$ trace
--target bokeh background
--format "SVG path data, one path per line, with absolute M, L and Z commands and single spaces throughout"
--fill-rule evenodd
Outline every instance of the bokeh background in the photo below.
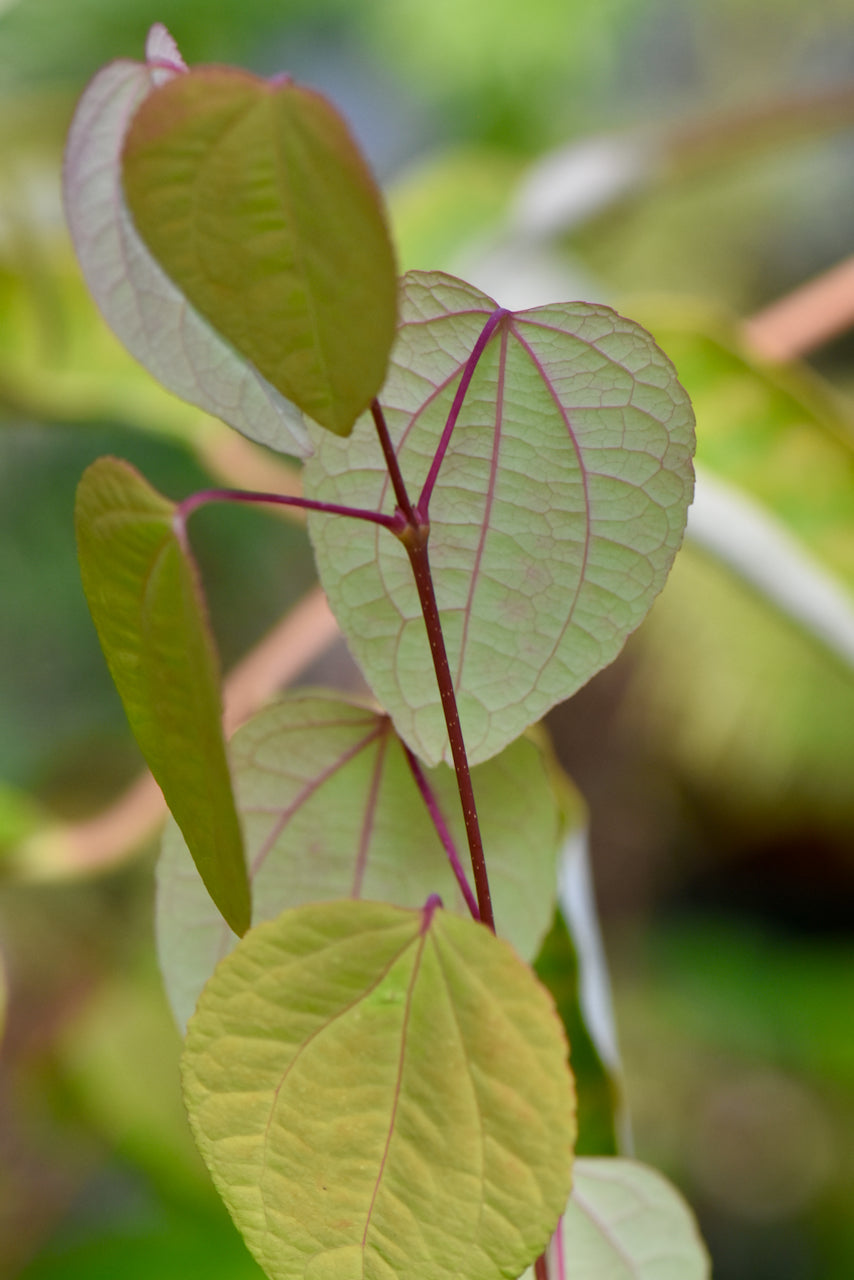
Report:
M 39 856 L 39 833 L 98 814 L 141 768 L 89 622 L 76 568 L 71 511 L 77 478 L 93 458 L 112 451 L 133 461 L 163 492 L 178 498 L 224 474 L 223 436 L 159 394 L 115 347 L 86 299 L 63 229 L 59 181 L 62 145 L 76 96 L 96 69 L 115 56 L 141 57 L 149 24 L 164 20 L 189 61 L 228 61 L 268 74 L 284 69 L 328 92 L 350 119 L 388 193 L 402 266 L 457 270 L 513 306 L 573 296 L 614 303 L 652 327 L 696 399 L 703 461 L 766 508 L 854 601 L 854 346 L 843 314 L 826 335 L 807 301 L 782 341 L 766 308 L 854 254 L 854 2 L 842 0 L 419 0 L 0 0 L 0 940 L 7 1011 L 0 1080 L 0 1273 L 29 1280 L 242 1279 L 260 1275 L 220 1208 L 186 1134 L 177 1085 L 178 1039 L 158 984 L 152 928 L 154 841 L 148 839 L 90 871 Z M 854 663 L 805 622 L 778 608 L 704 546 L 688 542 L 660 602 L 619 661 L 549 719 L 559 753 L 590 804 L 594 874 L 612 980 L 635 1152 L 674 1179 L 696 1209 L 719 1280 L 846 1280 L 854 1274 Z M 201 513 L 193 530 L 225 667 L 232 665 L 311 585 L 313 574 L 305 532 L 261 512 Z M 324 678 L 348 678 L 332 654 Z

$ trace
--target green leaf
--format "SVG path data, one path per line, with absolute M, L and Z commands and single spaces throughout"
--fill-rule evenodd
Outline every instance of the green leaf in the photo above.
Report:
M 89 607 L 113 678 L 139 746 L 184 836 L 209 894 L 233 929 L 241 934 L 249 927 L 251 909 L 248 881 L 222 732 L 217 660 L 204 615 L 204 606 L 193 560 L 172 526 L 175 506 L 156 492 L 131 466 L 116 459 L 102 458 L 86 470 L 78 488 L 76 526 L 81 573 Z
M 617 1152 L 617 1112 L 619 1101 L 617 1085 L 605 1066 L 587 1027 L 579 999 L 579 964 L 575 945 L 559 909 L 555 914 L 552 927 L 544 941 L 534 966 L 536 974 L 552 995 L 566 1031 L 571 1050 L 571 1065 L 575 1082 L 578 1102 L 578 1135 L 575 1149 L 578 1155 L 614 1156 Z
M 504 315 L 475 370 L 430 506 L 430 560 L 470 760 L 480 762 L 495 753 L 614 658 L 659 592 L 681 539 L 692 490 L 693 416 L 671 364 L 644 330 L 605 307 L 574 303 Z M 378 527 L 312 514 L 310 525 L 321 577 L 333 610 L 372 688 L 406 742 L 431 764 L 448 757 L 445 728 L 422 617 L 406 554 L 399 541 Z M 405 278 L 400 332 L 382 402 L 411 496 L 420 493 L 469 354 L 496 304 L 476 289 L 441 273 L 411 273 Z M 322 437 L 307 469 L 306 490 L 315 498 L 393 511 L 394 503 L 372 422 L 362 420 L 347 443 Z
M 345 436 L 382 386 L 396 325 L 396 272 L 380 194 L 343 120 L 324 98 L 287 80 L 267 82 L 235 69 L 201 68 L 173 78 L 144 99 L 130 127 L 123 153 L 124 192 L 137 230 L 156 259 L 190 302 L 273 386 L 318 423 Z
M 295 692 L 242 727 L 229 743 L 239 809 L 245 835 L 255 923 L 273 918 L 286 908 L 308 902 L 347 897 L 381 900 L 408 907 L 420 906 L 431 893 L 440 893 L 447 908 L 469 913 L 390 720 L 363 704 L 315 692 Z M 576 818 L 571 799 L 555 786 L 549 752 L 534 741 L 522 738 L 473 773 L 498 930 L 525 959 L 532 960 L 550 923 L 556 895 L 556 863 L 568 823 Z M 158 872 L 157 923 L 159 957 L 176 1020 L 184 1025 L 217 962 L 237 941 L 211 906 L 177 826 L 167 827 Z M 442 764 L 426 775 L 470 883 L 472 878 L 454 772 Z
M 710 1280 L 710 1262 L 689 1207 L 674 1188 L 655 1170 L 628 1159 L 580 1158 L 574 1163 L 572 1196 L 548 1251 L 549 1280 Z M 534 1280 L 533 1268 L 521 1280 Z
M 480 925 L 429 905 L 417 912 L 364 901 L 302 906 L 252 930 L 216 970 L 190 1023 L 183 1063 L 185 1095 L 194 1133 L 219 1190 L 251 1250 L 274 1280 L 378 1280 L 394 1274 L 400 1280 L 494 1280 L 519 1274 L 544 1248 L 568 1197 L 574 1128 L 572 1087 L 562 1030 L 548 995 L 509 946 Z
M 714 800 L 786 834 L 795 825 L 850 821 L 852 798 L 850 771 L 854 717 L 854 441 L 844 403 L 808 368 L 772 366 L 751 356 L 736 325 L 705 307 L 656 303 L 642 308 L 643 317 L 674 357 L 697 410 L 699 478 L 684 552 L 634 651 L 633 708 L 657 747 Z
M 678 364 L 680 375 L 691 394 L 699 425 L 697 460 L 707 472 L 753 498 L 849 589 L 854 592 L 854 447 L 850 415 L 846 417 L 829 388 L 804 369 L 775 367 L 752 357 L 734 325 L 707 311 L 658 305 L 645 309 L 652 327 Z
M 120 423 L 201 446 L 224 432 L 223 424 L 168 392 L 132 357 L 105 325 L 83 280 L 69 245 L 45 237 L 33 241 L 32 251 L 40 271 L 27 271 L 26 261 L 0 260 L 0 327 L 4 336 L 0 352 L 0 411 L 16 420 L 89 425 L 96 422 Z
M 176 65 L 163 66 L 156 27 L 149 36 L 149 65 L 122 60 L 110 64 L 95 76 L 80 99 L 69 133 L 64 166 L 64 197 L 69 229 L 86 282 L 107 323 L 133 356 L 171 392 L 221 419 L 250 438 L 285 453 L 305 457 L 308 447 L 303 415 L 226 342 L 191 305 L 150 254 L 136 230 L 127 209 L 121 184 L 120 156 L 125 136 L 138 105 L 167 77 L 182 74 Z

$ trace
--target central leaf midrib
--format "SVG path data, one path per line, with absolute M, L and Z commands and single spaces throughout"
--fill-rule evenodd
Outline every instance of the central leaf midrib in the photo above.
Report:
M 425 932 L 419 932 L 417 953 L 407 989 L 407 994 L 402 1016 L 401 1039 L 397 1074 L 385 1145 L 367 1214 L 361 1242 L 362 1256 L 362 1280 L 365 1280 L 365 1262 L 367 1250 L 367 1238 L 376 1202 L 385 1171 L 390 1147 L 395 1128 L 400 1099 L 410 1015 L 413 994 L 419 973 L 427 939 L 430 933 L 429 929 Z

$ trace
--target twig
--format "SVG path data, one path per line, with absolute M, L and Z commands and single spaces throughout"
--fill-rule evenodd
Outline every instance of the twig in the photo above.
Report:
M 854 257 L 851 257 L 760 311 L 745 323 L 744 330 L 749 344 L 757 354 L 771 361 L 782 362 L 803 356 L 854 326 Z

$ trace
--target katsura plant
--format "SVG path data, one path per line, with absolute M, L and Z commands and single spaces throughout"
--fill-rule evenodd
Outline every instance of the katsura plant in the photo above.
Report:
M 158 935 L 166 982 L 178 1022 L 188 1022 L 182 1069 L 189 1122 L 216 1186 L 255 1258 L 274 1280 L 520 1277 L 703 1277 L 708 1264 L 688 1210 L 658 1174 L 626 1159 L 573 1157 L 577 1099 L 560 998 L 560 959 L 573 945 L 557 910 L 557 860 L 576 815 L 570 782 L 561 775 L 535 722 L 614 658 L 661 588 L 680 543 L 692 490 L 693 414 L 671 364 L 642 328 L 605 307 L 577 302 L 512 313 L 464 281 L 431 270 L 398 277 L 381 196 L 347 127 L 328 100 L 282 76 L 266 81 L 231 67 L 187 69 L 165 28 L 154 27 L 144 63 L 117 61 L 99 72 L 82 97 L 69 137 L 65 174 L 68 220 L 85 277 L 111 328 L 166 387 L 260 443 L 304 462 L 303 497 L 214 488 L 171 502 L 122 460 L 101 458 L 81 478 L 76 521 L 83 582 L 97 630 L 134 733 L 172 812 L 158 875 Z M 314 689 L 285 695 L 224 743 L 217 661 L 187 532 L 192 512 L 209 503 L 289 503 L 306 509 L 319 577 L 374 701 Z M 578 1071 L 581 1127 L 585 1125 L 585 1087 Z

